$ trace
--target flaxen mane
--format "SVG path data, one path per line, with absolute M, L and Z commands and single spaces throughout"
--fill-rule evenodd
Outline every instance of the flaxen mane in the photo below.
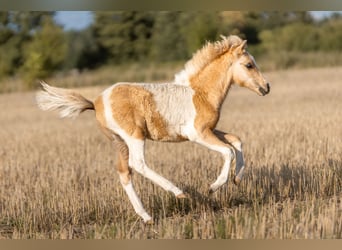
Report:
M 175 75 L 175 83 L 181 84 L 187 81 L 191 76 L 195 75 L 216 58 L 226 52 L 235 45 L 239 45 L 242 41 L 242 39 L 235 35 L 227 36 L 221 36 L 222 40 L 214 42 L 209 42 L 196 52 L 190 60 L 185 64 L 185 68 L 182 71 Z

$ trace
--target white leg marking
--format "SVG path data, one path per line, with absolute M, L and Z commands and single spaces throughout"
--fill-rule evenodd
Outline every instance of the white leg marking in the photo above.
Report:
M 130 138 L 130 140 L 126 141 L 129 148 L 129 165 L 145 177 L 149 179 L 167 191 L 170 191 L 176 195 L 174 196 L 178 196 L 182 194 L 183 194 L 183 192 L 171 182 L 163 177 L 159 175 L 148 167 L 145 162 L 144 157 L 144 141 L 136 139 Z
M 134 189 L 132 182 L 131 181 L 126 185 L 122 183 L 122 185 L 128 196 L 130 201 L 133 206 L 135 211 L 144 221 L 145 222 L 152 220 L 151 216 L 146 212 L 139 198 Z
M 215 151 L 220 152 L 223 156 L 225 161 L 220 174 L 217 178 L 215 182 L 210 186 L 210 189 L 213 193 L 215 191 L 224 184 L 228 181 L 230 167 L 234 156 L 232 149 L 228 147 L 210 144 L 202 140 L 198 140 L 197 142 L 206 147 Z
M 225 160 L 225 161 L 220 174 L 217 178 L 215 182 L 210 186 L 211 191 L 215 191 L 224 184 L 228 181 L 229 173 L 230 168 L 233 157 L 233 154 L 231 150 L 230 149 L 223 155 Z

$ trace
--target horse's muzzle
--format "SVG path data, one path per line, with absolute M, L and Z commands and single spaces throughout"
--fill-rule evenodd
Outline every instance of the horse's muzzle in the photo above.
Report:
M 261 87 L 259 87 L 259 91 L 263 96 L 269 93 L 270 91 L 270 85 L 268 82 L 266 85 L 266 89 L 265 89 Z

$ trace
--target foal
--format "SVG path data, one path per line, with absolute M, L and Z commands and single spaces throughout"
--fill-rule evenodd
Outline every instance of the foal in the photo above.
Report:
M 213 43 L 207 43 L 204 47 L 194 54 L 193 58 L 187 62 L 184 69 L 176 75 L 172 83 L 153 84 L 143 83 L 118 83 L 108 88 L 93 102 L 76 93 L 64 89 L 52 87 L 42 82 L 43 91 L 37 93 L 37 102 L 39 107 L 44 110 L 60 110 L 60 117 L 75 117 L 87 109 L 95 110 L 97 120 L 101 128 L 107 137 L 114 142 L 117 149 L 117 171 L 120 177 L 120 181 L 130 200 L 136 212 L 146 222 L 151 222 L 151 217 L 145 210 L 133 187 L 131 175 L 131 168 L 138 172 L 166 190 L 171 192 L 178 198 L 185 198 L 184 192 L 172 183 L 149 168 L 144 160 L 144 147 L 146 138 L 157 141 L 179 142 L 189 140 L 200 144 L 210 149 L 221 153 L 224 159 L 224 164 L 220 174 L 216 180 L 210 187 L 210 192 L 214 192 L 228 180 L 228 175 L 231 164 L 235 161 L 236 174 L 234 181 L 237 185 L 241 180 L 245 168 L 240 138 L 234 135 L 214 129 L 219 119 L 221 106 L 232 84 L 236 84 L 250 89 L 262 96 L 268 94 L 270 90 L 270 86 L 259 70 L 253 58 L 246 50 L 246 42 L 235 36 L 229 36 Z

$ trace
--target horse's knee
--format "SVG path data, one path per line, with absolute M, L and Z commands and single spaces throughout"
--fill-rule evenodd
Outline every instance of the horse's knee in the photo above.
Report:
M 120 181 L 123 185 L 127 185 L 131 180 L 131 176 L 132 172 L 130 167 L 128 166 L 128 162 L 123 159 L 120 156 L 116 164 L 116 170 L 119 175 L 120 179 Z
M 232 161 L 235 157 L 235 155 L 233 149 L 229 147 L 226 147 L 223 152 L 222 152 L 226 160 Z
M 120 180 L 123 185 L 127 185 L 131 180 L 131 176 L 132 172 L 131 169 L 128 164 L 128 160 L 126 156 L 121 152 L 119 151 L 118 153 L 116 165 L 116 169 L 120 177 Z
M 225 136 L 227 140 L 228 140 L 230 144 L 234 146 L 237 150 L 241 151 L 242 149 L 242 142 L 240 138 L 238 136 L 230 134 L 226 134 L 226 136 Z
M 242 143 L 239 139 L 239 141 L 232 142 L 232 144 L 238 151 L 242 151 Z
M 131 181 L 131 169 L 127 169 L 126 171 L 117 171 L 119 175 L 121 184 L 124 185 L 126 185 L 130 183 Z
M 129 160 L 128 163 L 129 161 L 129 166 L 134 169 L 134 170 L 140 174 L 145 175 L 145 163 L 144 159 L 132 157 L 130 156 Z

